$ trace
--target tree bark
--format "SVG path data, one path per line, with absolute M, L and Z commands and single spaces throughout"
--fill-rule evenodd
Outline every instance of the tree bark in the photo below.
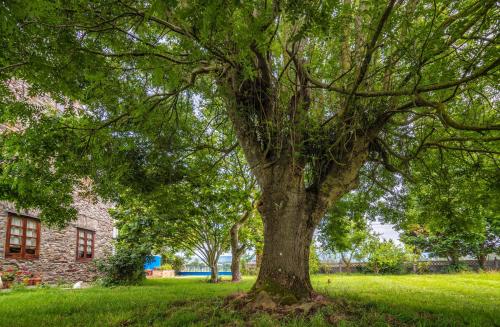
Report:
M 240 265 L 241 257 L 245 251 L 245 247 L 239 244 L 239 230 L 245 223 L 249 218 L 251 213 L 248 209 L 239 220 L 232 227 L 230 231 L 231 243 L 231 249 L 232 257 L 231 264 L 232 282 L 239 282 L 241 279 Z
M 211 273 L 210 282 L 213 283 L 217 283 L 218 281 L 218 270 L 217 263 L 211 263 L 210 267 Z
M 290 176 L 281 180 L 281 184 L 271 183 L 262 188 L 262 195 L 258 207 L 264 222 L 264 245 L 262 261 L 257 280 L 254 286 L 254 291 L 264 290 L 271 294 L 298 300 L 309 298 L 312 294 L 312 287 L 309 275 L 309 261 L 310 247 L 316 222 L 312 219 L 310 210 L 308 210 L 307 195 L 301 183 Z
M 478 264 L 480 269 L 484 270 L 485 269 L 486 259 L 486 255 L 482 254 L 478 254 L 480 255 L 477 255 Z
M 347 259 L 343 253 L 341 253 L 341 258 L 346 268 L 347 273 L 351 273 L 352 272 L 351 265 L 351 258 Z
M 241 281 L 240 262 L 241 257 L 241 253 L 237 253 L 232 255 L 231 269 L 232 275 L 232 282 L 237 282 Z
M 314 230 L 328 208 L 357 185 L 359 171 L 367 159 L 370 141 L 376 134 L 375 129 L 357 134 L 354 138 L 339 141 L 340 147 L 336 152 L 335 159 L 312 164 L 311 168 L 316 170 L 316 174 L 306 187 L 305 179 L 307 163 L 304 138 L 308 135 L 301 127 L 300 121 L 309 109 L 310 99 L 308 84 L 301 61 L 293 60 L 296 67 L 298 87 L 291 98 L 287 116 L 283 116 L 283 111 L 276 109 L 277 91 L 268 75 L 269 70 L 260 68 L 267 65 L 265 57 L 258 55 L 260 77 L 248 80 L 240 70 L 230 70 L 227 75 L 228 105 L 228 113 L 234 127 L 236 136 L 261 190 L 261 195 L 258 208 L 264 223 L 264 245 L 262 261 L 257 280 L 253 288 L 254 293 L 263 290 L 276 295 L 303 300 L 311 297 L 313 291 L 309 275 L 309 254 Z M 281 125 L 273 125 L 275 119 L 290 121 L 296 128 L 280 132 Z M 277 130 L 268 126 L 280 126 Z
M 258 278 L 254 287 L 255 290 L 264 290 L 274 295 L 285 296 L 289 295 L 293 296 L 297 299 L 309 298 L 312 293 L 312 287 L 309 275 L 309 254 L 314 228 L 313 226 L 299 228 L 295 227 L 302 224 L 302 219 L 298 219 L 297 216 L 281 216 L 280 219 L 268 217 L 265 221 L 264 242 L 264 248 L 261 269 L 260 267 Z

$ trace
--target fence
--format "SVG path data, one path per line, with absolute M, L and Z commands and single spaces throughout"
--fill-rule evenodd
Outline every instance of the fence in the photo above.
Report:
M 418 261 L 415 266 L 410 262 L 405 263 L 405 270 L 408 272 L 418 272 L 418 266 L 426 268 L 423 272 L 438 273 L 446 273 L 451 264 L 449 261 L 443 260 L 429 260 L 425 261 Z M 365 262 L 352 262 L 350 265 L 350 269 L 341 263 L 335 262 L 324 262 L 320 264 L 320 269 L 319 273 L 327 274 L 353 272 L 365 272 L 367 263 Z M 496 271 L 500 270 L 500 260 L 495 259 L 493 260 L 489 260 L 485 262 L 485 270 L 492 271 Z M 461 260 L 460 263 L 465 264 L 472 270 L 478 270 L 479 268 L 478 260 Z M 256 267 L 255 263 L 247 263 L 246 270 L 256 271 Z
M 415 265 L 411 262 L 405 263 L 405 267 L 408 272 L 417 272 L 417 267 L 425 267 L 425 272 L 438 273 L 446 273 L 451 264 L 449 261 L 443 260 L 429 260 L 427 261 L 418 261 Z M 367 264 L 366 262 L 352 262 L 350 265 L 350 269 L 345 265 L 341 263 L 336 263 L 330 262 L 320 264 L 320 273 L 326 273 L 330 274 L 332 273 L 355 272 L 364 272 Z M 493 260 L 489 260 L 485 262 L 485 270 L 498 271 L 500 267 L 500 260 L 495 259 Z M 460 263 L 467 265 L 471 270 L 479 270 L 479 265 L 477 260 L 461 260 Z
M 210 272 L 210 268 L 206 265 L 202 264 L 188 264 L 183 267 L 182 271 L 185 272 Z M 221 264 L 218 264 L 218 271 L 221 272 L 230 271 L 230 263 L 225 263 Z

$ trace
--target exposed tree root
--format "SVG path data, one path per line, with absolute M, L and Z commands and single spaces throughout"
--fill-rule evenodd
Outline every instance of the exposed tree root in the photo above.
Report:
M 292 303 L 288 303 L 287 298 L 283 297 L 272 296 L 265 291 L 261 291 L 254 293 L 244 293 L 242 292 L 233 294 L 225 299 L 225 306 L 249 314 L 264 312 L 279 316 L 298 315 L 308 316 L 313 314 L 323 307 L 331 303 L 328 299 L 321 295 L 316 294 L 309 300 Z

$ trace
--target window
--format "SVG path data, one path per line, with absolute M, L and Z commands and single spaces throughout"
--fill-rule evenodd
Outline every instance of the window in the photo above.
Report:
M 9 213 L 8 217 L 7 226 L 5 257 L 8 258 L 12 258 L 31 259 L 38 258 L 39 254 L 40 240 L 40 221 L 37 219 L 17 215 Z
M 94 256 L 94 238 L 95 232 L 79 228 L 77 228 L 77 261 L 86 261 L 91 260 Z

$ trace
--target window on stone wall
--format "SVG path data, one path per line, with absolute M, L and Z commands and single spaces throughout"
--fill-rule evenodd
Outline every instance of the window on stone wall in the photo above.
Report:
M 9 213 L 7 223 L 6 245 L 5 252 L 5 258 L 35 259 L 39 257 L 40 239 L 40 221 L 37 219 L 13 214 Z
M 94 240 L 95 232 L 85 229 L 77 228 L 77 261 L 86 261 L 91 260 L 94 256 Z

